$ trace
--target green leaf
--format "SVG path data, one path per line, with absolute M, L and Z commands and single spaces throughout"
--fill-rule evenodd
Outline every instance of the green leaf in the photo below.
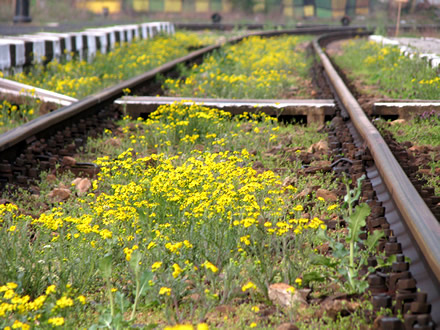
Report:
M 134 250 L 131 255 L 131 260 L 130 258 L 129 264 L 131 268 L 134 272 L 136 275 L 139 271 L 140 264 L 139 266 L 142 256 L 142 254 L 138 251 L 140 250 Z
M 326 279 L 325 274 L 319 273 L 315 271 L 313 272 L 307 273 L 303 275 L 303 279 L 304 285 L 308 285 L 309 282 L 324 282 Z
M 118 308 L 121 313 L 124 314 L 129 307 L 130 306 L 130 302 L 126 299 L 125 295 L 119 291 L 117 291 L 115 295 L 115 301 Z
M 345 257 L 349 255 L 349 252 L 343 244 L 339 242 L 334 242 L 336 243 L 332 244 L 333 256 L 336 258 L 341 260 L 342 261 Z
M 348 225 L 349 231 L 349 235 L 347 238 L 347 242 L 354 242 L 358 240 L 359 239 L 359 235 L 361 231 L 361 228 L 366 225 L 366 219 L 370 213 L 371 211 L 370 207 L 367 204 L 363 203 L 356 207 L 356 208 L 352 215 L 348 218 L 349 226 Z
M 383 231 L 379 230 L 377 230 L 372 233 L 374 234 L 369 234 L 365 242 L 365 246 L 367 247 L 367 251 L 370 252 L 372 252 L 376 247 L 378 243 L 378 242 L 384 235 Z
M 313 255 L 311 258 L 311 264 L 318 265 L 322 265 L 331 268 L 335 268 L 339 263 L 339 261 L 331 261 L 333 260 L 329 258 L 321 255 Z
M 366 177 L 364 173 L 360 178 L 357 179 L 357 186 L 354 191 L 354 193 L 353 200 L 356 201 L 358 200 L 361 194 L 361 190 L 362 182 Z
M 151 270 L 147 269 L 141 275 L 140 282 L 140 286 L 139 295 L 142 296 L 145 291 L 149 288 L 149 281 L 152 280 L 153 276 L 153 274 Z
M 106 255 L 106 256 L 100 259 L 99 258 L 98 265 L 99 269 L 103 278 L 105 279 L 109 279 L 111 277 L 112 267 L 112 256 L 110 255 Z

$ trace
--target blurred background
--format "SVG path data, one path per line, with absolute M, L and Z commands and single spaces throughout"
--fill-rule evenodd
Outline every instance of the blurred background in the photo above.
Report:
M 194 22 L 194 17 L 199 22 L 210 22 L 212 13 L 220 13 L 223 22 L 232 23 L 247 23 L 286 24 L 304 21 L 311 21 L 315 23 L 339 24 L 340 18 L 347 14 L 353 21 L 366 21 L 374 23 L 390 23 L 389 19 L 395 17 L 397 0 L 29 0 L 30 14 L 33 24 L 56 22 L 100 21 L 104 20 L 142 21 L 168 19 L 177 22 Z M 403 0 L 403 13 L 406 23 L 421 23 L 428 24 L 440 21 L 440 0 Z M 17 0 L 0 0 L 0 20 L 2 24 L 12 23 Z

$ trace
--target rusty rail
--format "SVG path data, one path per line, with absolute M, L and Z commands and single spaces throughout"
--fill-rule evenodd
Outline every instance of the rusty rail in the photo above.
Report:
M 341 105 L 348 113 L 357 131 L 368 147 L 373 157 L 380 176 L 397 208 L 394 212 L 394 217 L 403 219 L 405 227 L 410 231 L 409 235 L 412 240 L 412 249 L 419 250 L 418 257 L 425 263 L 425 269 L 428 274 L 423 274 L 433 281 L 429 294 L 432 299 L 432 305 L 434 310 L 433 317 L 439 319 L 439 315 L 435 316 L 435 310 L 440 311 L 440 224 L 419 194 L 393 155 L 391 151 L 379 132 L 370 121 L 355 98 L 337 73 L 330 60 L 319 44 L 326 43 L 330 40 L 340 39 L 341 36 L 331 35 L 325 35 L 316 39 L 312 44 L 324 67 L 328 79 Z

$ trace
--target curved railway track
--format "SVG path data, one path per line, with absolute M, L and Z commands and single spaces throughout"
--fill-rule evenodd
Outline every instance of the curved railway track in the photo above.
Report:
M 326 77 L 342 112 L 344 119 L 336 122 L 345 122 L 353 137 L 353 141 L 362 151 L 357 160 L 353 160 L 353 164 L 364 165 L 369 179 L 368 185 L 374 189 L 378 201 L 373 203 L 377 209 L 385 209 L 384 217 L 388 224 L 381 228 L 387 228 L 387 241 L 382 242 L 382 247 L 387 254 L 397 254 L 397 260 L 388 274 L 379 272 L 369 277 L 370 288 L 373 294 L 373 304 L 375 308 L 391 307 L 391 299 L 395 299 L 395 311 L 399 309 L 404 312 L 411 311 L 413 314 L 405 314 L 405 328 L 429 324 L 429 314 L 432 306 L 431 316 L 438 325 L 440 321 L 440 225 L 407 177 L 381 136 L 365 114 L 338 74 L 322 48 L 331 41 L 369 33 L 364 29 L 354 28 L 336 28 L 323 30 L 319 28 L 307 28 L 280 31 L 254 32 L 230 40 L 229 43 L 236 43 L 248 36 L 256 35 L 269 36 L 284 34 L 310 34 L 335 33 L 323 35 L 313 42 L 314 49 L 324 68 Z M 77 147 L 84 144 L 87 136 L 96 134 L 101 130 L 112 127 L 112 119 L 118 115 L 113 101 L 122 96 L 124 88 L 130 88 L 135 94 L 142 95 L 154 89 L 154 80 L 157 74 L 171 74 L 178 64 L 200 61 L 204 55 L 221 46 L 220 44 L 198 50 L 148 72 L 88 97 L 71 105 L 52 112 L 0 136 L 0 177 L 3 189 L 6 183 L 17 183 L 21 185 L 28 185 L 38 177 L 38 167 L 43 170 L 54 169 L 58 162 L 62 167 L 68 164 L 62 164 L 63 156 L 72 155 Z M 383 318 L 381 328 L 397 328 L 403 326 L 397 318 Z M 78 164 L 73 170 L 86 172 L 95 171 L 93 164 Z M 425 294 L 416 292 L 413 284 L 415 278 L 421 291 L 428 292 L 427 304 Z M 412 260 L 409 273 L 402 252 Z
M 346 35 L 333 35 L 323 35 L 314 41 L 314 49 L 320 58 L 325 69 L 325 75 L 341 108 L 349 119 L 351 130 L 357 144 L 367 146 L 374 160 L 374 164 L 366 169 L 370 180 L 378 196 L 379 200 L 385 208 L 385 216 L 395 236 L 402 247 L 402 251 L 413 261 L 410 269 L 412 274 L 416 279 L 419 287 L 429 293 L 429 298 L 434 312 L 433 316 L 438 324 L 440 317 L 440 224 L 414 187 L 378 131 L 371 122 L 342 79 L 338 74 L 327 56 L 321 48 L 333 40 L 346 37 Z

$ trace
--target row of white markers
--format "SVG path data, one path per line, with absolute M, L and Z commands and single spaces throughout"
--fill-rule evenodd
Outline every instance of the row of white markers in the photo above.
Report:
M 159 33 L 174 34 L 175 30 L 173 23 L 167 22 L 151 22 L 133 25 L 124 25 L 109 27 L 88 29 L 82 32 L 56 33 L 41 32 L 36 34 L 15 36 L 0 36 L 0 70 L 5 75 L 15 72 L 20 72 L 24 66 L 49 61 L 53 59 L 59 59 L 64 56 L 68 60 L 72 59 L 70 55 L 72 52 L 78 55 L 80 59 L 92 60 L 98 51 L 102 53 L 106 53 L 115 47 L 116 43 L 125 42 L 130 42 L 135 39 L 146 39 L 151 38 Z
M 432 68 L 436 68 L 440 66 L 440 55 L 432 53 L 424 53 L 418 50 L 410 45 L 406 45 L 400 42 L 398 38 L 394 39 L 387 38 L 379 35 L 369 35 L 369 40 L 373 41 L 380 44 L 387 45 L 395 46 L 399 47 L 401 53 L 405 56 L 412 58 L 415 56 L 418 56 L 423 59 L 427 61 L 427 62 Z M 428 42 L 435 42 L 440 43 L 440 39 L 428 38 L 423 38 Z

